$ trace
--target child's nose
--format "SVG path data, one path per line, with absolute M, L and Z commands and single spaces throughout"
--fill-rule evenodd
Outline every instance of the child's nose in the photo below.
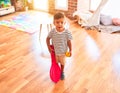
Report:
M 59 23 L 59 25 L 62 25 L 62 23 Z

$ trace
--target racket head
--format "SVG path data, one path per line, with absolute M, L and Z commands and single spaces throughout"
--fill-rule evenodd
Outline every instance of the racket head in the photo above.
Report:
M 56 83 L 60 80 L 61 74 L 61 70 L 58 64 L 52 64 L 50 71 L 50 77 L 52 81 Z

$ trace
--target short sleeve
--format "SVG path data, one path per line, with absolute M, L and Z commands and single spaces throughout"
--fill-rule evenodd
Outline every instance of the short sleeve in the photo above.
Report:
M 52 35 L 53 31 L 52 29 L 48 34 L 48 37 L 51 38 L 52 38 L 52 37 L 53 33 Z
M 67 34 L 67 38 L 68 40 L 72 40 L 73 39 L 72 34 L 68 29 Z

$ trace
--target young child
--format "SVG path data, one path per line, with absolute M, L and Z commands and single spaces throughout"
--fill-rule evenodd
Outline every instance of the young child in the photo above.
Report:
M 50 39 L 52 42 L 52 44 L 54 47 L 56 58 L 57 63 L 59 62 L 61 66 L 61 80 L 64 80 L 65 77 L 64 74 L 65 58 L 66 57 L 65 54 L 68 50 L 70 54 L 71 57 L 72 53 L 72 46 L 71 42 L 72 36 L 71 32 L 67 29 L 65 28 L 66 20 L 65 15 L 63 13 L 59 12 L 60 13 L 56 13 L 54 16 L 53 22 L 55 26 L 56 27 L 52 29 L 49 33 L 46 39 L 47 46 L 50 53 L 52 52 L 50 51 L 54 51 L 50 48 Z

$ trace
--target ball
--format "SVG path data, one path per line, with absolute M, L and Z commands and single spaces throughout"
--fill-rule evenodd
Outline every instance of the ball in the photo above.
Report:
M 68 58 L 69 57 L 71 56 L 70 53 L 70 52 L 66 52 L 65 54 Z

